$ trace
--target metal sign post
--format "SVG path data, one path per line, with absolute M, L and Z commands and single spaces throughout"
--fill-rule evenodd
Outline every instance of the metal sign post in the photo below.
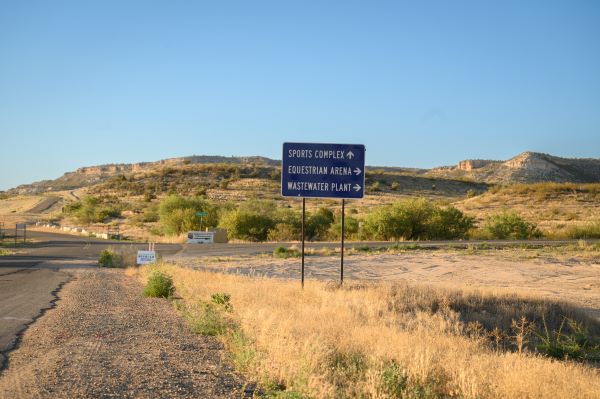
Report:
M 281 179 L 281 188 L 282 196 L 289 197 L 299 197 L 303 198 L 302 209 L 302 254 L 301 281 L 304 288 L 305 211 L 305 198 L 342 198 L 342 209 L 340 283 L 343 283 L 345 219 L 345 199 L 359 199 L 364 197 L 365 185 L 365 146 L 360 144 L 287 143 L 283 143 L 283 149 Z
M 303 289 L 304 287 L 305 265 L 305 210 L 306 200 L 304 197 L 302 200 L 302 213 L 301 236 L 301 285 Z
M 15 247 L 17 244 L 18 236 L 18 232 L 20 228 L 23 232 L 23 242 L 25 245 L 26 241 L 26 224 L 24 223 L 19 223 L 15 224 L 15 234 L 14 239 Z
M 200 231 L 202 231 L 202 229 L 203 217 L 208 216 L 208 213 L 206 212 L 196 212 L 196 216 L 199 216 L 200 218 Z

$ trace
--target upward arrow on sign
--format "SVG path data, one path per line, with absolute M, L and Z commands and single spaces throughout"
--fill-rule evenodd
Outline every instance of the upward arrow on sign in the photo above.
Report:
M 352 151 L 348 151 L 347 156 L 349 159 L 353 159 L 354 155 L 355 156 L 353 152 Z

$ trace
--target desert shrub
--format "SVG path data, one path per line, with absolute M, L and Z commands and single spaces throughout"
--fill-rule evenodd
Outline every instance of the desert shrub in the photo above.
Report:
M 192 331 L 198 334 L 212 336 L 216 336 L 224 334 L 227 331 L 228 325 L 227 321 L 224 316 L 222 311 L 216 307 L 214 303 L 200 302 L 199 307 L 199 313 L 192 325 Z
M 211 295 L 211 300 L 214 304 L 222 306 L 225 311 L 230 312 L 234 309 L 230 301 L 231 297 L 231 295 L 226 293 L 216 293 Z
M 474 226 L 474 218 L 465 215 L 455 207 L 451 206 L 446 208 L 442 208 L 436 207 L 433 212 L 429 221 L 429 238 L 434 239 L 450 239 L 465 238 L 468 232 Z
M 520 217 L 517 213 L 505 211 L 488 217 L 485 222 L 483 228 L 484 232 L 492 239 L 527 239 L 540 237 L 541 233 L 537 228 L 535 224 L 531 223 Z
M 144 290 L 144 295 L 150 297 L 157 297 L 168 298 L 172 296 L 175 290 L 171 276 L 159 271 L 154 271 L 150 276 L 147 282 L 146 286 Z
M 267 239 L 269 231 L 275 227 L 275 220 L 271 215 L 249 210 L 236 209 L 228 212 L 223 215 L 220 222 L 220 226 L 226 229 L 230 237 L 252 241 L 263 241 Z
M 268 233 L 268 240 L 273 241 L 286 241 L 299 240 L 301 237 L 301 216 L 300 212 L 285 208 L 277 208 L 273 213 L 273 217 L 276 224 Z
M 404 239 L 408 240 L 419 239 L 451 239 L 464 238 L 473 225 L 473 219 L 465 215 L 459 210 L 453 207 L 441 207 L 423 199 L 412 199 L 399 201 L 389 206 L 378 207 L 365 218 L 365 230 L 373 239 L 394 240 Z
M 574 239 L 595 239 L 600 238 L 600 221 L 596 221 L 582 226 L 574 226 L 570 228 L 567 232 L 568 237 Z
M 328 231 L 331 225 L 334 221 L 334 215 L 332 211 L 327 208 L 320 208 L 313 214 L 308 216 L 305 228 L 306 238 L 310 240 L 322 240 L 326 239 Z
M 472 198 L 476 196 L 477 194 L 475 190 L 471 189 L 469 189 L 466 193 L 467 198 Z
M 205 199 L 197 198 L 187 198 L 177 195 L 170 195 L 161 201 L 158 210 L 159 221 L 163 230 L 166 234 L 177 235 L 187 231 L 199 229 L 201 218 L 195 214 L 198 212 L 207 212 L 209 215 L 203 218 L 203 227 L 213 227 L 217 225 L 218 217 L 218 208 Z
M 72 216 L 79 222 L 85 224 L 104 222 L 109 218 L 113 218 L 120 217 L 123 206 L 117 198 L 113 197 L 108 197 L 102 198 L 91 196 L 87 196 L 80 201 L 66 205 L 63 210 L 65 214 Z
M 378 181 L 376 181 L 372 183 L 368 188 L 370 192 L 377 192 L 381 190 L 381 183 Z
M 301 239 L 301 229 L 297 228 L 285 223 L 278 223 L 268 231 L 268 237 L 267 237 L 269 241 L 288 241 L 297 240 Z
M 120 246 L 114 247 L 105 248 L 101 253 L 98 262 L 101 267 L 118 268 L 123 268 L 136 266 L 137 256 L 137 249 L 132 246 Z
M 104 249 L 101 253 L 99 258 L 98 261 L 99 265 L 103 267 L 110 267 L 108 268 L 116 267 L 120 262 L 119 258 L 118 260 L 119 255 L 115 253 L 112 249 Z
M 541 342 L 536 348 L 541 352 L 551 357 L 559 359 L 583 360 L 588 361 L 600 361 L 600 345 L 594 337 L 592 337 L 582 324 L 570 318 L 564 317 L 562 322 L 557 330 L 549 330 L 545 319 L 543 319 L 543 332 L 535 332 Z M 565 331 L 565 324 L 568 328 L 568 332 Z
M 345 223 L 344 227 L 346 239 L 351 239 L 357 236 L 359 229 L 359 220 L 351 216 L 345 216 Z M 331 224 L 327 234 L 328 239 L 333 240 L 337 240 L 341 239 L 341 214 L 335 215 L 335 221 Z
M 296 249 L 283 247 L 284 246 L 278 246 L 273 252 L 273 256 L 280 258 L 286 259 L 292 257 L 298 257 L 300 256 L 300 252 Z
M 144 201 L 146 202 L 150 202 L 154 199 L 156 199 L 156 196 L 154 192 L 150 190 L 146 190 L 144 193 Z

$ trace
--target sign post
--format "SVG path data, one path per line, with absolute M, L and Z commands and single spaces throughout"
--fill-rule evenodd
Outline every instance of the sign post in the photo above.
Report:
M 203 217 L 208 216 L 208 213 L 206 212 L 196 212 L 196 216 L 199 216 L 200 218 L 200 230 L 201 232 L 202 228 Z
M 340 283 L 343 283 L 345 199 L 359 199 L 364 197 L 365 185 L 365 146 L 360 144 L 291 143 L 283 143 L 283 149 L 281 179 L 282 196 L 289 197 L 299 197 L 303 199 L 302 220 L 302 264 L 301 275 L 302 287 L 304 286 L 304 258 L 305 236 L 304 224 L 305 220 L 305 198 L 337 198 L 342 199 L 342 209 Z
M 19 223 L 15 225 L 15 239 L 14 237 L 15 242 L 15 246 L 17 245 L 18 233 L 18 232 L 20 228 L 23 232 L 23 242 L 25 245 L 26 241 L 26 224 L 24 223 Z

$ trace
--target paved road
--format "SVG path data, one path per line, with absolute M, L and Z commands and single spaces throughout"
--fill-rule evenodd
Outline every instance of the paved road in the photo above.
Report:
M 23 213 L 32 213 L 37 214 L 42 213 L 46 211 L 52 207 L 62 199 L 61 197 L 51 196 L 52 197 L 48 197 L 32 208 Z
M 147 244 L 124 241 L 112 241 L 48 232 L 28 231 L 26 236 L 34 241 L 23 245 L 19 243 L 16 249 L 17 254 L 0 257 L 0 267 L 38 267 L 43 262 L 51 261 L 55 263 L 62 261 L 72 262 L 77 261 L 96 261 L 103 250 L 109 247 L 135 250 L 142 249 L 147 249 Z M 157 244 L 156 249 L 161 255 L 171 255 L 181 250 L 181 246 L 177 244 Z M 9 238 L 6 243 L 11 243 Z
M 55 297 L 53 293 L 64 283 L 69 279 L 69 274 L 52 269 L 18 268 L 0 268 L 0 371 L 4 365 L 5 360 L 4 353 L 12 348 L 16 341 L 17 334 L 23 330 L 41 314 L 42 310 L 50 308 Z

